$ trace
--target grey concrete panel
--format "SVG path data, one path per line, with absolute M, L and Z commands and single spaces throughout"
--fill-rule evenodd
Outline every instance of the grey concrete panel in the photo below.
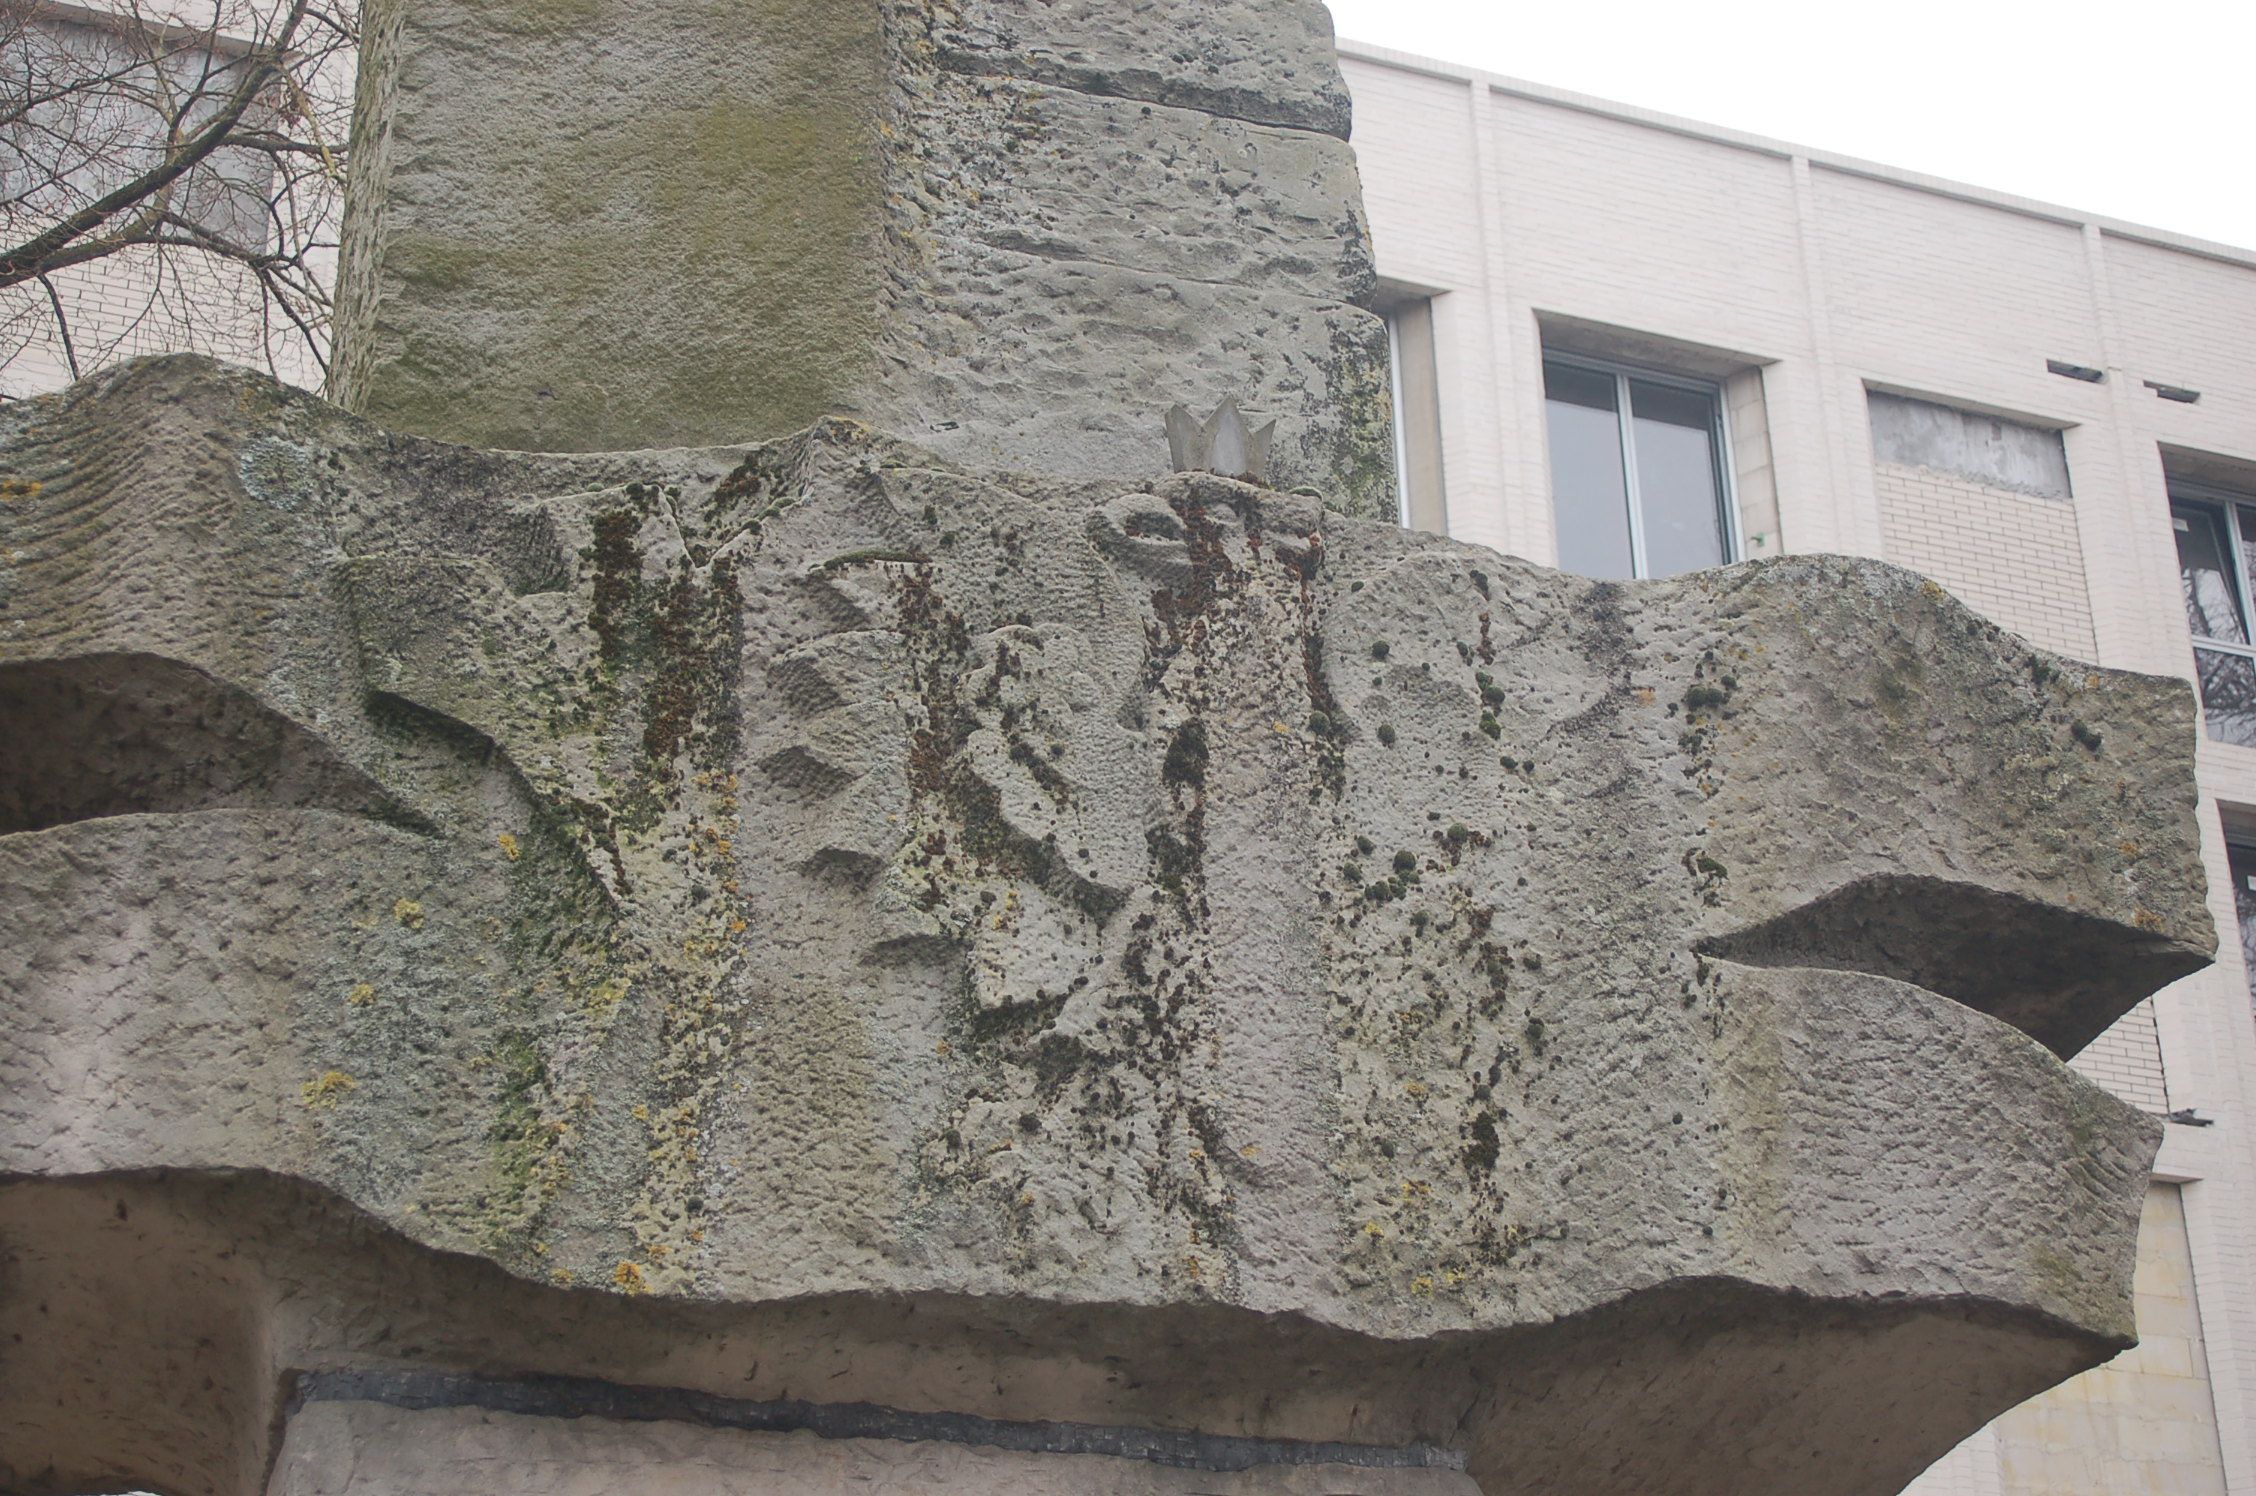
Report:
M 2064 445 L 2059 431 L 1922 401 L 1872 391 L 1868 396 L 1875 457 L 1882 462 L 1935 469 L 1981 485 L 2063 500 L 2073 496 Z

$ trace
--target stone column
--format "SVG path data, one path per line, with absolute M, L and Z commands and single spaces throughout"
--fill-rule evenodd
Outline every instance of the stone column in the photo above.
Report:
M 630 449 L 777 437 L 833 413 L 856 417 L 973 466 L 1085 476 L 1164 472 L 1163 410 L 1236 398 L 1256 421 L 1279 420 L 1275 480 L 1373 518 L 1393 514 L 1386 356 L 1356 170 L 1328 16 L 1319 3 L 930 0 L 374 0 L 340 286 L 336 396 L 350 409 L 407 432 L 531 451 Z

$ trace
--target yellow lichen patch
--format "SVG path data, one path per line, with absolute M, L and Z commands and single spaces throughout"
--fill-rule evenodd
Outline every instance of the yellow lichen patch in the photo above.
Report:
M 1922 582 L 1920 589 L 1923 595 L 1931 601 L 1941 601 L 1946 595 L 1945 589 L 1938 583 L 1930 579 Z
M 1410 1282 L 1410 1292 L 1417 1295 L 1430 1296 L 1435 1293 L 1435 1282 L 1430 1276 L 1420 1274 Z
M 1363 1228 L 1363 1233 L 1372 1238 L 1383 1238 L 1386 1234 L 1382 1226 L 1375 1220 L 1365 1221 Z
M 371 983 L 362 982 L 355 985 L 347 995 L 348 1004 L 355 1007 L 366 1006 L 373 1002 L 376 996 L 376 990 Z
M 1240 1150 L 1243 1157 L 1250 1160 L 1258 1157 L 1261 1151 L 1258 1145 L 1248 1144 Z
M 640 1267 L 631 1261 L 621 1260 L 613 1273 L 613 1284 L 622 1291 L 630 1295 L 641 1295 L 649 1292 L 648 1284 Z
M 654 1262 L 662 1262 L 669 1254 L 670 1249 L 662 1243 L 650 1243 L 645 1248 L 646 1255 Z
M 357 1082 L 350 1076 L 342 1072 L 332 1070 L 305 1084 L 301 1089 L 302 1104 L 310 1110 L 334 1110 L 343 1094 L 356 1088 Z
M 650 1115 L 646 1106 L 642 1104 L 636 1104 L 630 1110 L 630 1115 L 639 1121 L 646 1123 L 650 1122 Z
M 2136 928 L 2147 931 L 2161 931 L 2165 926 L 2166 922 L 2162 915 L 2149 909 L 2139 908 L 2134 912 L 2133 921 Z
M 559 1286 L 570 1286 L 575 1280 L 575 1274 L 568 1268 L 559 1267 L 551 1270 L 550 1276 L 552 1281 Z
M 412 930 L 419 930 L 424 924 L 424 910 L 422 905 L 414 900 L 403 897 L 395 901 L 393 908 L 394 917 L 401 926 Z
M 0 479 L 0 502 L 12 503 L 29 500 L 38 496 L 43 486 L 40 482 L 13 477 Z
M 615 977 L 598 985 L 590 991 L 584 1005 L 585 1012 L 592 1018 L 600 1019 L 608 1016 L 623 1001 L 631 986 L 630 978 Z
M 512 834 L 504 832 L 498 835 L 497 843 L 509 862 L 517 862 L 522 854 L 519 842 Z

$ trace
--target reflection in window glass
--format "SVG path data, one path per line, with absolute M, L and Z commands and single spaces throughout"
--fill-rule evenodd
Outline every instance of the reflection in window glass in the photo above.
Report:
M 2231 553 L 2222 536 L 2223 510 L 2204 506 L 2181 504 L 2171 506 L 2188 621 L 2194 637 L 2237 643 L 2248 643 L 2242 619 L 2235 571 L 2230 560 Z
M 2246 542 L 2256 531 L 2256 505 L 2239 503 L 2235 495 L 2173 489 L 2171 513 L 2180 564 L 2181 589 L 2194 645 L 2196 671 L 2207 734 L 2215 740 L 2256 748 L 2256 649 L 2250 649 L 2249 579 L 2256 562 L 2256 549 Z
M 2195 656 L 2204 716 L 2210 737 L 2242 746 L 2256 747 L 2256 661 L 2247 656 L 2197 648 Z
M 1547 361 L 1545 373 L 1551 464 L 1560 569 L 1600 579 L 1622 579 L 1635 575 L 1617 398 L 1618 380 L 1613 374 Z
M 1563 359 L 1546 359 L 1544 367 L 1554 506 L 1561 569 L 1596 578 L 1660 577 L 1722 564 L 1732 559 L 1728 537 L 1720 394 L 1716 388 Z

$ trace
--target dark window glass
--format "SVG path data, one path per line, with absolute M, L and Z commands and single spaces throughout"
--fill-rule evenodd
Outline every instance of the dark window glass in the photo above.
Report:
M 2252 1002 L 2256 1002 L 2256 846 L 2236 841 L 2228 841 L 2228 853 L 2236 907 L 2239 938 L 2246 972 L 2250 985 Z
M 2195 637 L 2244 644 L 2248 642 L 2242 616 L 2236 572 L 2222 530 L 2224 510 L 2204 505 L 2179 504 L 2171 506 L 2189 626 Z
M 2181 590 L 2195 647 L 2196 672 L 2207 733 L 2216 740 L 2256 748 L 2256 658 L 2222 646 L 2246 646 L 2251 642 L 2246 593 L 2247 564 L 2256 563 L 2256 546 L 2249 543 L 2256 530 L 2256 514 L 2250 506 L 2185 496 L 2172 503 L 2171 512 L 2180 565 Z
M 2196 647 L 2195 656 L 2204 717 L 2209 735 L 2218 740 L 2242 746 L 2256 747 L 2256 662 L 2246 656 Z
M 1601 579 L 1624 579 L 1634 574 L 1616 377 L 1608 373 L 1546 362 L 1545 372 L 1551 467 L 1560 569 Z
M 1721 564 L 1727 559 L 1722 529 L 1717 444 L 1718 417 L 1715 397 L 1708 392 L 1632 379 L 1630 383 L 1639 506 L 1647 576 L 1660 577 Z
M 2244 579 L 2256 574 L 2256 504 L 2235 504 L 2230 506 L 2238 533 L 2242 566 L 2240 577 Z M 2243 595 L 2239 598 L 2243 605 L 2238 616 L 2243 623 L 2249 622 L 2248 597 Z M 2256 644 L 2256 630 L 2252 630 L 2248 641 Z

